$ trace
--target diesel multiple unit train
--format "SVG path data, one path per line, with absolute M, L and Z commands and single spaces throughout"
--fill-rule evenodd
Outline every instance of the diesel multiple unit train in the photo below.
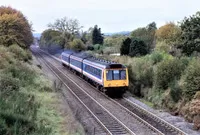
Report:
M 128 87 L 129 83 L 128 76 L 128 72 L 127 67 L 124 66 L 124 65 L 99 59 L 96 58 L 90 55 L 83 53 L 77 53 L 73 51 L 63 51 L 61 55 L 61 59 L 63 66 L 68 67 L 75 72 L 91 83 L 95 86 L 100 90 L 105 92 L 107 94 L 123 94 Z

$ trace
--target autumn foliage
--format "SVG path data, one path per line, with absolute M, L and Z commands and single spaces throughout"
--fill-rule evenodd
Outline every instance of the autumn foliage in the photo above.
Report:
M 2 45 L 9 46 L 13 44 L 17 44 L 22 47 L 25 48 L 29 47 L 32 42 L 33 42 L 33 38 L 31 26 L 25 16 L 19 11 L 10 7 L 1 6 L 0 9 L 0 44 Z
M 156 31 L 156 36 L 158 41 L 164 41 L 168 44 L 173 44 L 177 42 L 178 39 L 179 41 L 181 34 L 181 28 L 174 24 L 175 23 L 169 22 L 171 23 L 168 23 L 161 27 Z

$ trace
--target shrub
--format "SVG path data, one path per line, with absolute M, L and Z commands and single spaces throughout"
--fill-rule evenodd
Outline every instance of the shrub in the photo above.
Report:
M 87 50 L 89 50 L 93 51 L 94 49 L 94 47 L 92 46 L 87 46 Z
M 8 65 L 16 62 L 13 56 L 13 53 L 8 52 L 8 49 L 3 46 L 0 46 L 0 69 L 6 68 Z
M 110 54 L 115 52 L 115 48 L 113 47 L 106 47 L 103 49 L 103 53 L 106 54 L 110 55 Z
M 163 61 L 164 60 L 172 59 L 174 57 L 164 52 L 155 51 L 150 54 L 143 57 L 145 58 L 145 59 L 152 62 L 153 65 L 159 64 L 158 63 Z
M 4 72 L 12 75 L 13 78 L 16 78 L 20 80 L 19 84 L 23 85 L 21 86 L 27 85 L 31 85 L 33 83 L 35 76 L 35 72 L 28 66 L 19 62 L 18 64 L 9 66 Z
M 16 55 L 16 58 L 20 60 L 27 61 L 32 58 L 30 52 L 28 52 L 28 51 L 23 49 L 17 45 L 15 44 L 11 45 L 8 49 L 10 52 L 14 53 L 15 57 Z
M 170 45 L 169 45 L 164 41 L 159 41 L 161 42 L 157 42 L 156 46 L 156 50 L 159 51 L 163 52 L 161 51 L 163 51 L 167 53 L 170 51 Z
M 154 51 L 150 56 L 150 58 L 153 64 L 156 64 L 160 62 L 164 59 L 164 54 L 160 52 L 156 51 Z
M 153 75 L 154 77 L 153 67 L 151 61 L 149 61 L 143 57 L 144 58 L 134 58 L 130 59 L 130 62 L 128 57 L 122 57 L 120 61 L 126 62 L 128 65 L 129 72 L 129 76 L 130 84 L 131 82 L 133 87 L 130 88 L 130 89 L 133 93 L 139 96 L 145 96 L 141 91 L 142 88 L 147 87 L 151 87 L 153 82 Z
M 8 94 L 12 91 L 18 91 L 20 86 L 19 85 L 19 80 L 15 78 L 14 78 L 10 75 L 6 74 L 8 75 L 2 74 L 0 76 L 0 95 L 4 94 Z
M 190 65 L 186 68 L 185 75 L 182 76 L 182 80 L 183 86 L 184 96 L 189 99 L 190 99 L 194 96 L 196 92 L 200 90 L 200 63 L 199 63 L 200 61 L 196 59 L 194 59 L 187 65 Z
M 103 46 L 99 44 L 95 44 L 94 47 L 95 52 L 96 51 L 101 49 L 102 47 Z
M 132 66 L 132 70 L 135 75 L 136 80 L 137 80 L 142 84 L 146 86 L 151 86 L 153 82 L 153 67 L 151 63 L 143 58 L 137 58 L 139 59 L 135 59 L 134 64 Z
M 148 48 L 144 41 L 135 39 L 133 39 L 130 45 L 130 48 L 129 55 L 133 57 L 134 56 L 139 56 L 146 55 L 148 52 Z
M 181 99 L 182 95 L 182 91 L 178 83 L 178 81 L 174 80 L 176 81 L 174 81 L 169 84 L 170 90 L 170 95 L 173 101 L 176 102 L 177 102 Z
M 70 43 L 70 49 L 77 50 L 85 50 L 86 48 L 83 42 L 81 42 L 83 41 L 79 39 L 75 39 L 71 42 Z
M 181 74 L 184 69 L 184 67 L 180 60 L 176 58 L 173 59 L 165 60 L 164 61 L 159 63 L 155 72 L 155 76 L 154 81 L 156 87 L 160 89 L 167 89 L 169 85 L 172 81 L 177 80 L 180 78 Z

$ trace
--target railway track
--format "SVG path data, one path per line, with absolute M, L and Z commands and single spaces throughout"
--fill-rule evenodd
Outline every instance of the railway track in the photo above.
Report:
M 66 76 L 58 69 L 49 62 L 45 60 L 43 56 L 35 50 L 32 49 L 33 53 L 37 56 L 41 57 L 41 58 L 45 64 L 63 83 L 67 88 L 74 96 L 88 111 L 94 118 L 105 131 L 107 134 L 112 135 L 134 135 L 136 134 L 132 131 L 114 116 L 105 108 L 100 104 L 92 97 L 83 91 L 78 87 L 74 87 L 74 85 L 67 80 Z M 73 91 L 72 89 L 73 87 Z
M 123 98 L 122 100 L 115 100 L 111 99 L 105 95 L 106 94 L 100 93 L 102 94 L 107 98 L 124 109 L 125 110 L 135 118 L 146 126 L 157 134 L 175 135 L 177 134 L 179 135 L 183 135 L 187 134 L 185 133 L 179 129 L 169 123 L 165 121 L 148 111 L 142 108 L 136 104 L 133 103 L 127 99 Z M 55 57 L 54 59 L 56 59 Z M 57 60 L 59 60 L 58 58 Z M 77 83 L 76 85 L 78 85 Z M 103 117 L 102 119 L 104 119 Z M 117 125 L 116 127 L 118 127 Z
M 138 116 L 143 119 L 146 119 L 144 120 L 158 129 L 158 130 L 167 135 L 186 135 L 186 133 L 174 126 L 166 121 L 162 119 L 150 112 L 146 110 L 134 103 L 128 99 L 126 98 L 121 99 L 123 100 L 114 100 L 118 103 L 126 108 L 132 112 L 133 112 Z

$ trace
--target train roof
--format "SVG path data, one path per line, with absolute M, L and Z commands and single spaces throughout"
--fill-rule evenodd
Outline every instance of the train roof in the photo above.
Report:
M 84 59 L 93 63 L 97 63 L 96 64 L 104 66 L 106 68 L 125 68 L 125 66 L 121 64 L 111 61 L 109 61 L 102 59 L 94 57 L 92 55 L 82 52 L 76 52 L 72 50 L 67 50 L 62 53 L 64 53 L 69 54 L 73 56 L 77 56 L 76 57 Z
M 108 61 L 106 60 L 93 57 L 92 57 L 85 59 L 92 62 L 102 65 L 103 65 L 107 68 L 125 68 L 125 66 L 121 64 L 111 61 Z

